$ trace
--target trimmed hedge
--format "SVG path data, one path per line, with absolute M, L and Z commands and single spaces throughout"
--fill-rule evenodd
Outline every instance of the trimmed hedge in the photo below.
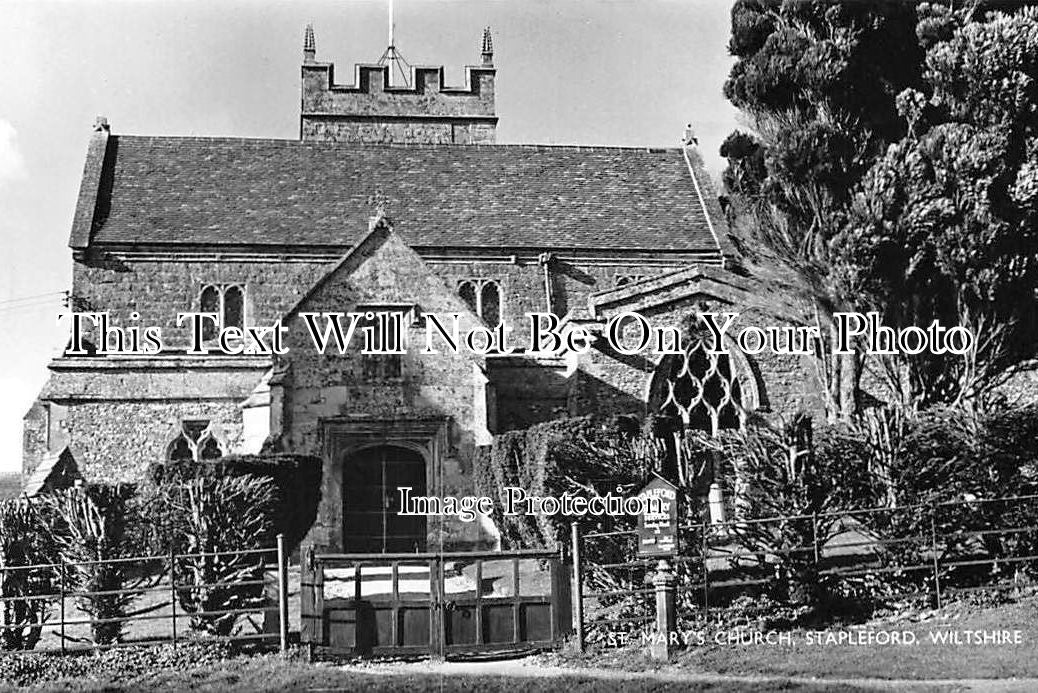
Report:
M 323 461 L 318 457 L 285 453 L 262 453 L 257 455 L 234 455 L 212 460 L 195 461 L 191 460 L 155 463 L 149 467 L 148 478 L 156 484 L 184 481 L 199 476 L 216 477 L 239 476 L 251 476 L 269 479 L 275 484 L 276 492 L 273 521 L 276 532 L 284 533 L 287 551 L 295 550 L 315 521 L 320 500 Z

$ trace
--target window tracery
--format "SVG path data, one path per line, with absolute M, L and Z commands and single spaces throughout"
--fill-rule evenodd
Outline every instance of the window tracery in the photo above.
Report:
M 167 448 L 167 460 L 172 461 L 180 461 L 217 459 L 225 455 L 225 449 L 215 434 L 214 428 L 209 420 L 185 420 L 181 422 L 180 431 Z
M 701 337 L 690 344 L 683 354 L 666 356 L 658 365 L 655 373 L 650 397 L 654 410 L 661 414 L 680 418 L 686 427 L 701 430 L 715 436 L 720 430 L 741 428 L 745 417 L 744 391 L 729 355 L 710 353 Z

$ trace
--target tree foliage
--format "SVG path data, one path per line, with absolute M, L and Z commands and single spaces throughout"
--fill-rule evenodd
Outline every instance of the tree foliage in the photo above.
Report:
M 927 50 L 923 86 L 900 93 L 897 106 L 910 131 L 873 164 L 859 185 L 847 225 L 834 241 L 834 256 L 842 271 L 843 292 L 859 296 L 860 307 L 878 310 L 890 326 L 927 325 L 935 319 L 947 324 L 968 326 L 978 337 L 977 347 L 967 358 L 925 351 L 918 355 L 887 358 L 883 372 L 902 407 L 913 408 L 971 400 L 991 389 L 1022 360 L 1034 355 L 1037 316 L 1034 291 L 1038 285 L 1038 37 L 1038 10 L 1033 8 L 977 19 L 929 6 L 930 23 L 940 22 L 942 29 Z
M 908 2 L 847 3 L 738 0 L 733 7 L 730 52 L 737 58 L 725 86 L 726 97 L 747 116 L 752 132 L 734 131 L 720 149 L 729 162 L 724 178 L 732 203 L 733 225 L 747 237 L 742 245 L 756 261 L 781 264 L 811 296 L 811 309 L 824 340 L 818 368 L 830 417 L 851 415 L 856 405 L 859 370 L 858 358 L 831 354 L 831 313 L 852 308 L 852 297 L 839 292 L 838 273 L 831 260 L 831 241 L 844 226 L 854 187 L 888 143 L 902 137 L 905 127 L 898 117 L 895 97 L 904 89 L 917 86 L 921 77 L 922 52 L 915 39 L 915 8 Z
M 141 593 L 133 590 L 152 581 L 154 568 L 140 561 L 124 560 L 140 556 L 142 548 L 135 531 L 140 522 L 134 486 L 125 485 L 90 485 L 61 491 L 43 498 L 51 510 L 54 521 L 50 528 L 51 536 L 63 562 L 66 573 L 65 589 L 81 593 L 76 600 L 80 609 L 96 622 L 91 625 L 93 643 L 107 645 L 121 640 L 128 608 Z
M 188 480 L 201 476 L 216 478 L 232 476 L 248 476 L 269 479 L 276 489 L 276 501 L 272 508 L 275 531 L 285 535 L 286 551 L 292 551 L 298 546 L 316 518 L 320 500 L 323 462 L 320 457 L 278 452 L 264 452 L 254 455 L 230 455 L 211 460 L 185 460 L 154 463 L 149 469 L 148 476 L 153 483 L 172 483 L 178 480 Z
M 737 59 L 725 85 L 725 94 L 749 119 L 754 133 L 734 132 L 721 148 L 730 163 L 725 178 L 729 190 L 741 198 L 745 210 L 758 216 L 759 232 L 780 257 L 818 281 L 823 281 L 828 237 L 838 228 L 852 188 L 886 144 L 900 137 L 905 129 L 897 116 L 895 97 L 901 90 L 918 84 L 921 70 L 921 52 L 914 39 L 915 13 L 910 4 L 896 2 L 846 3 L 740 0 L 733 5 L 730 51 Z
M 0 647 L 5 650 L 26 650 L 34 648 L 42 635 L 42 624 L 52 612 L 54 599 L 48 596 L 57 592 L 57 573 L 51 565 L 57 561 L 57 554 L 49 533 L 44 530 L 49 520 L 44 508 L 27 498 L 0 500 L 0 569 L 0 595 L 4 600 L 0 607 Z
M 270 555 L 242 553 L 256 549 L 270 549 L 274 540 L 274 507 L 277 490 L 270 480 L 253 476 L 214 477 L 201 474 L 189 479 L 178 478 L 155 485 L 150 491 L 152 511 L 165 515 L 159 523 L 169 547 L 178 554 L 173 569 L 179 604 L 191 617 L 192 628 L 222 636 L 230 635 L 243 614 L 228 611 L 257 608 L 264 604 L 263 587 L 265 561 Z
M 877 310 L 889 326 L 961 324 L 979 335 L 978 348 L 966 358 L 930 354 L 885 360 L 881 372 L 893 404 L 909 409 L 982 397 L 1014 364 L 1033 353 L 1035 317 L 1038 187 L 1038 146 L 1036 142 L 1036 10 L 1004 3 L 975 3 L 957 10 L 927 2 L 842 3 L 742 0 L 733 6 L 730 50 L 737 59 L 724 90 L 749 119 L 753 133 L 733 132 L 721 149 L 730 162 L 725 177 L 740 228 L 748 228 L 768 259 L 783 262 L 797 273 L 814 296 L 820 323 L 834 310 Z M 857 402 L 861 357 L 830 360 L 821 371 L 827 380 L 830 411 L 850 417 Z
M 728 483 L 734 487 L 738 521 L 729 526 L 733 537 L 743 549 L 774 561 L 776 597 L 815 605 L 823 595 L 815 552 L 842 531 L 842 521 L 837 512 L 868 503 L 870 487 L 866 446 L 850 432 L 832 426 L 814 431 L 810 417 L 799 415 L 783 425 L 774 426 L 758 419 L 742 430 L 724 434 L 723 453 L 731 462 L 737 478 Z

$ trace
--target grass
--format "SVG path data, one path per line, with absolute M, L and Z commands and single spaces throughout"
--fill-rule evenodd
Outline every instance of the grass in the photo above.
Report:
M 718 644 L 714 641 L 718 628 L 705 631 L 707 644 L 693 646 L 678 654 L 664 670 L 719 673 L 724 675 L 863 679 L 951 680 L 966 679 L 1038 678 L 1038 600 L 1032 599 L 983 609 L 954 604 L 919 621 L 896 620 L 874 621 L 861 626 L 833 627 L 827 632 L 909 632 L 915 636 L 915 644 L 885 644 L 821 643 L 808 641 L 818 631 L 796 630 L 791 632 L 792 644 Z M 589 665 L 633 669 L 659 668 L 645 654 L 640 645 L 622 649 L 600 650 L 581 656 L 571 654 L 547 655 L 548 659 L 583 666 Z M 965 644 L 966 631 L 1019 631 L 1021 642 L 1017 644 Z M 936 643 L 931 640 L 930 633 L 958 632 L 964 644 Z
M 933 689 L 933 682 L 972 679 L 1038 678 L 1038 597 L 987 607 L 957 603 L 936 611 L 926 611 L 844 628 L 833 626 L 828 632 L 897 632 L 914 634 L 915 644 L 810 643 L 819 631 L 793 630 L 790 643 L 717 644 L 711 637 L 719 627 L 703 631 L 708 642 L 681 650 L 669 664 L 661 665 L 649 659 L 643 646 L 595 650 L 581 656 L 571 652 L 550 653 L 520 661 L 484 663 L 374 662 L 336 666 L 271 656 L 240 656 L 221 662 L 190 660 L 191 666 L 138 667 L 122 674 L 102 665 L 85 677 L 54 680 L 37 686 L 35 690 L 74 691 L 129 690 L 256 691 L 304 690 L 367 691 L 415 690 L 444 691 L 533 691 L 567 689 L 575 691 L 640 691 L 803 690 L 807 691 L 848 690 L 847 683 L 869 690 L 880 680 L 923 681 L 918 688 Z M 1019 631 L 1021 642 L 1009 644 L 942 644 L 931 641 L 930 633 L 965 633 L 975 631 Z
M 889 621 L 868 624 L 865 628 L 874 631 L 904 631 L 914 634 L 916 645 L 872 644 L 808 644 L 806 631 L 794 632 L 794 645 L 786 647 L 761 645 L 730 647 L 715 646 L 698 653 L 688 653 L 680 663 L 723 673 L 735 671 L 788 676 L 806 675 L 824 677 L 869 677 L 893 679 L 1038 678 L 1038 608 L 1032 599 L 1025 602 L 996 607 L 915 623 Z M 1021 644 L 950 644 L 932 641 L 931 636 L 938 637 L 945 631 L 956 633 L 965 641 L 966 631 L 1020 631 Z
M 88 679 L 78 678 L 55 681 L 33 687 L 36 691 L 67 691 L 81 693 L 89 691 L 185 690 L 198 691 L 360 691 L 371 693 L 398 691 L 475 691 L 491 693 L 523 693 L 535 691 L 556 691 L 563 687 L 569 693 L 597 691 L 681 691 L 716 692 L 734 690 L 731 682 L 712 680 L 661 680 L 644 677 L 626 677 L 606 678 L 576 673 L 550 676 L 535 673 L 519 676 L 455 673 L 423 670 L 419 664 L 414 671 L 402 671 L 398 668 L 383 672 L 367 671 L 362 668 L 313 664 L 271 656 L 262 656 L 187 669 L 151 672 L 129 680 L 112 681 L 102 675 Z M 807 683 L 795 684 L 784 681 L 752 681 L 739 683 L 737 690 L 759 692 L 796 690 L 809 692 L 850 690 L 845 686 Z M 0 686 L 0 690 L 15 690 Z

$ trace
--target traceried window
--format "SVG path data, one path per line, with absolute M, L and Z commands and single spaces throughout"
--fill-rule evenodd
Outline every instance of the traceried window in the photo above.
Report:
M 216 313 L 220 316 L 220 327 L 226 327 L 232 326 L 244 329 L 245 323 L 245 288 L 238 284 L 211 284 L 203 287 L 200 294 L 199 306 L 201 312 Z M 218 328 L 209 321 L 204 321 L 203 334 L 203 339 L 208 340 L 217 338 Z
M 458 294 L 466 303 L 472 311 L 481 317 L 488 326 L 495 327 L 500 323 L 502 314 L 502 294 L 499 281 L 492 279 L 475 278 L 463 280 L 458 283 Z
M 210 420 L 183 420 L 180 432 L 167 448 L 167 459 L 171 461 L 196 460 L 216 459 L 224 456 L 224 451 L 220 443 L 214 435 Z
M 699 338 L 683 354 L 666 356 L 657 367 L 652 384 L 651 405 L 658 413 L 680 418 L 687 427 L 702 430 L 713 435 L 720 430 L 740 428 L 744 416 L 743 395 L 739 380 L 727 355 L 709 353 L 703 341 Z

